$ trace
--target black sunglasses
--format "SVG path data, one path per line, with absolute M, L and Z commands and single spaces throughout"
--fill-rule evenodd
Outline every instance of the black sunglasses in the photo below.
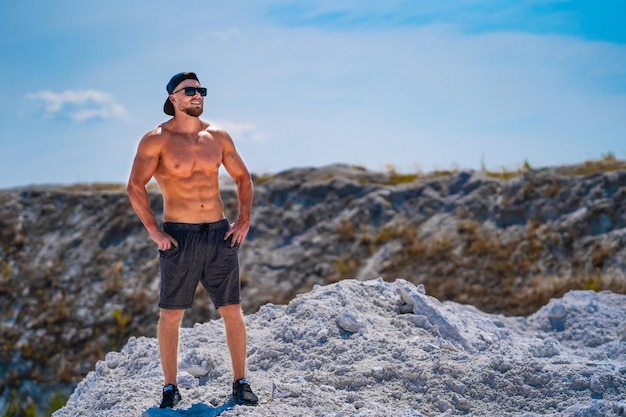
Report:
M 207 94 L 207 88 L 201 87 L 185 87 L 178 90 L 172 92 L 172 94 L 179 92 L 184 90 L 186 96 L 194 96 L 197 92 L 202 96 L 206 96 Z

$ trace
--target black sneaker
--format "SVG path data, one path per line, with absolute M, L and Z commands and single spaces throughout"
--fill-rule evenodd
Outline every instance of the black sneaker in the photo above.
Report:
M 178 389 L 176 385 L 168 384 L 163 389 L 163 399 L 160 405 L 160 408 L 172 408 L 176 405 L 181 401 L 181 396 Z
M 233 391 L 232 396 L 236 404 L 241 405 L 248 405 L 253 406 L 258 404 L 258 398 L 253 392 L 247 379 L 241 379 L 233 383 Z

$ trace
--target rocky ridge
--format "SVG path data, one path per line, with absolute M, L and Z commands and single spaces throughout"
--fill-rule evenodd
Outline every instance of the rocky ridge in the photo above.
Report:
M 626 164 L 621 161 L 598 161 L 577 166 L 524 171 L 515 174 L 466 171 L 414 176 L 372 172 L 353 166 L 337 165 L 315 169 L 294 169 L 270 176 L 256 176 L 252 228 L 241 252 L 244 310 L 251 314 L 267 303 L 283 304 L 314 287 L 347 279 L 401 278 L 425 284 L 434 297 L 473 305 L 487 312 L 526 316 L 571 289 L 626 291 Z M 134 214 L 122 185 L 97 184 L 67 187 L 38 186 L 0 191 L 0 341 L 0 379 L 4 388 L 0 396 L 0 412 L 9 407 L 16 393 L 38 399 L 39 403 L 54 404 L 57 389 L 65 395 L 108 351 L 119 349 L 130 336 L 154 336 L 157 313 L 158 259 L 152 242 Z M 194 308 L 186 314 L 184 326 L 218 317 L 203 292 L 199 290 Z M 228 217 L 235 218 L 236 195 L 234 186 L 225 180 L 221 191 Z M 153 209 L 158 216 L 163 208 L 157 191 L 150 193 Z

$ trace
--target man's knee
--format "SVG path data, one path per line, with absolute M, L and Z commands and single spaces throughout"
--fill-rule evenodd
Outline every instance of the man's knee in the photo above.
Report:
M 180 310 L 160 309 L 160 316 L 159 321 L 163 324 L 170 325 L 174 325 L 181 322 L 185 310 Z
M 240 304 L 233 304 L 235 305 L 230 305 L 219 307 L 219 311 L 225 322 L 230 321 L 239 321 L 239 320 L 243 321 L 243 313 Z

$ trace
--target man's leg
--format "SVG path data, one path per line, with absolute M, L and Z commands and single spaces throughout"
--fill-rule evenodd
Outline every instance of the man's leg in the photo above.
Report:
M 184 310 L 177 310 L 161 309 L 157 335 L 159 344 L 162 365 L 164 376 L 164 385 L 172 384 L 177 385 L 178 361 L 178 350 L 179 330 L 184 312 Z
M 259 400 L 252 390 L 248 382 L 245 378 L 247 347 L 247 341 L 246 328 L 242 310 L 239 304 L 220 307 L 219 310 L 224 320 L 227 343 L 230 351 L 234 377 L 232 397 L 236 404 L 251 405 L 257 405 Z
M 230 352 L 232 365 L 234 376 L 234 381 L 245 378 L 246 359 L 247 351 L 247 337 L 245 323 L 240 304 L 222 306 L 218 309 L 224 321 L 227 342 Z

